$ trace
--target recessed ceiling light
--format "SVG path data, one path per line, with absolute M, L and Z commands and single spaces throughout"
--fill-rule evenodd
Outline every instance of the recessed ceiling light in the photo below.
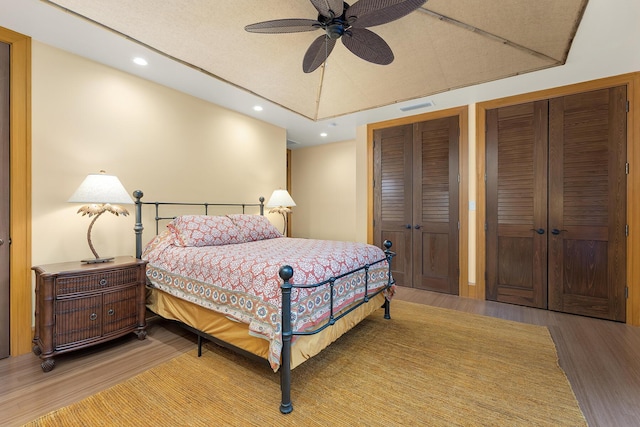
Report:
M 144 66 L 148 65 L 148 64 L 147 60 L 141 57 L 135 57 L 133 60 L 134 63 L 138 65 Z
M 327 137 L 328 134 L 324 132 L 319 135 L 322 137 Z
M 259 105 L 257 105 L 253 107 L 253 110 L 258 112 L 259 111 L 263 111 L 263 107 Z

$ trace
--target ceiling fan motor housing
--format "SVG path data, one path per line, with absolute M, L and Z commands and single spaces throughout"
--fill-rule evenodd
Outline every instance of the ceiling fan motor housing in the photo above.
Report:
M 318 21 L 322 24 L 322 28 L 325 29 L 328 38 L 335 40 L 339 39 L 343 35 L 350 25 L 348 23 L 345 17 L 346 12 L 349 7 L 349 3 L 343 2 L 343 9 L 340 15 L 336 16 L 336 12 L 332 10 L 330 11 L 333 16 L 331 17 L 327 17 L 320 14 L 318 16 Z
M 344 25 L 341 23 L 333 23 L 335 24 L 328 25 L 326 28 L 326 32 L 327 36 L 331 39 L 337 39 L 341 37 L 344 33 L 345 31 Z

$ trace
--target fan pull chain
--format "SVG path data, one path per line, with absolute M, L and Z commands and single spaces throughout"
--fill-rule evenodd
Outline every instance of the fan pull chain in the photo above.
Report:
M 326 72 L 328 57 L 328 41 L 329 37 L 327 34 L 325 37 L 325 55 L 324 68 Z

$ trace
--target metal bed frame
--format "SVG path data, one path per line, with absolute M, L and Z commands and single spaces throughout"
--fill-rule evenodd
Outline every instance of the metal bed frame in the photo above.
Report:
M 280 407 L 281 413 L 288 414 L 294 409 L 291 400 L 291 348 L 293 336 L 313 335 L 333 325 L 343 317 L 362 305 L 368 303 L 370 299 L 390 288 L 396 283 L 391 274 L 391 261 L 396 254 L 390 250 L 392 243 L 386 239 L 383 244 L 385 256 L 371 264 L 367 264 L 338 276 L 330 278 L 322 282 L 313 284 L 293 284 L 289 282 L 294 272 L 292 267 L 288 265 L 282 266 L 279 270 L 279 275 L 283 282 L 280 287 L 282 296 L 282 340 L 283 346 L 281 354 L 280 373 L 281 400 Z M 331 289 L 330 296 L 330 313 L 329 320 L 314 330 L 296 331 L 292 330 L 291 321 L 291 293 L 294 288 L 314 288 L 328 285 Z M 137 189 L 133 194 L 135 201 L 135 222 L 136 258 L 140 259 L 142 254 L 142 233 L 144 229 L 142 222 L 142 205 L 155 205 L 155 212 L 156 236 L 159 231 L 159 222 L 163 220 L 173 220 L 174 216 L 160 216 L 160 208 L 164 206 L 190 206 L 203 207 L 205 216 L 209 214 L 209 207 L 238 207 L 244 214 L 247 207 L 258 207 L 260 215 L 264 215 L 264 197 L 259 197 L 259 203 L 194 203 L 172 202 L 142 202 L 143 192 Z M 356 273 L 364 271 L 365 285 L 365 293 L 362 299 L 338 313 L 334 313 L 333 288 L 336 280 Z M 368 281 L 368 271 L 373 265 L 388 261 L 388 280 L 386 286 L 369 294 Z M 233 345 L 185 324 L 177 322 L 198 336 L 198 356 L 200 356 L 203 337 L 220 345 L 246 355 L 258 357 Z M 384 319 L 390 319 L 390 307 L 389 300 L 385 298 L 384 306 Z

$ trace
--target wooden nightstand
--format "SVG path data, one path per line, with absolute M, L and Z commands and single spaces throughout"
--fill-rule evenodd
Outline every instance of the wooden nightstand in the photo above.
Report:
M 117 257 L 111 262 L 92 264 L 83 264 L 79 262 L 60 263 L 33 267 L 36 277 L 35 334 L 33 340 L 33 352 L 42 359 L 41 368 L 45 372 L 51 371 L 55 367 L 54 356 L 113 339 L 131 332 L 135 332 L 140 340 L 146 338 L 145 307 L 146 262 L 132 257 Z

